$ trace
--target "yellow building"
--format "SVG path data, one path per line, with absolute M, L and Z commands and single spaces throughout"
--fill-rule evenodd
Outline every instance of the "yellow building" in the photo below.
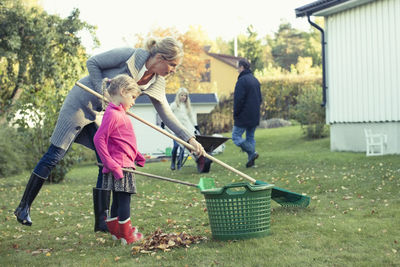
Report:
M 212 92 L 217 93 L 218 97 L 228 96 L 233 93 L 236 82 L 239 74 L 237 70 L 237 66 L 238 62 L 241 58 L 228 55 L 212 53 L 205 51 L 204 55 L 203 55 L 206 67 L 206 72 L 202 74 L 202 78 L 200 86 L 203 88 L 210 88 Z

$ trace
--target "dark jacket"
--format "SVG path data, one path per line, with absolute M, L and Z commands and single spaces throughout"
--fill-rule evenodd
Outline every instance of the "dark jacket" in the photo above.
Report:
M 260 107 L 262 99 L 260 89 L 260 85 L 259 81 L 255 78 L 250 70 L 244 70 L 238 75 L 238 80 L 235 86 L 234 95 L 234 124 L 235 126 L 244 128 L 255 127 L 259 125 L 260 117 Z

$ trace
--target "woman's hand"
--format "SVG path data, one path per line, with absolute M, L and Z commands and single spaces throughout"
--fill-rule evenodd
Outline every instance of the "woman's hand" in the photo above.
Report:
M 195 151 L 192 151 L 198 156 L 205 156 L 206 153 L 202 145 L 198 142 L 197 141 L 193 136 L 191 139 L 189 139 L 188 143 L 192 145 L 195 149 Z

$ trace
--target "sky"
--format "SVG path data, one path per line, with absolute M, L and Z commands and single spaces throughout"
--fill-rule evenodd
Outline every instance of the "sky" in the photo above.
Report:
M 51 14 L 56 14 L 64 18 L 68 16 L 74 8 L 78 8 L 80 12 L 80 19 L 90 24 L 98 27 L 96 32 L 101 44 L 99 48 L 93 48 L 86 35 L 82 33 L 82 40 L 89 53 L 93 54 L 118 47 L 133 45 L 135 33 L 145 36 L 154 28 L 168 28 L 173 27 L 182 33 L 186 32 L 190 26 L 200 26 L 212 41 L 219 37 L 225 40 L 232 40 L 236 34 L 246 34 L 246 29 L 251 23 L 259 36 L 271 35 L 278 30 L 279 25 L 284 21 L 291 23 L 294 28 L 307 31 L 311 28 L 306 18 L 296 18 L 294 9 L 315 1 L 316 0 L 203 0 L 199 1 L 187 0 L 79 0 L 41 0 L 44 10 Z

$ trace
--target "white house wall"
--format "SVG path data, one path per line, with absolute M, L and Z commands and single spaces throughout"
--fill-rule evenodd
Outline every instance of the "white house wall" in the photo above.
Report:
M 164 153 L 167 147 L 172 147 L 172 140 L 166 136 L 158 132 L 152 128 L 137 120 L 133 118 L 131 118 L 137 139 L 137 143 L 139 151 L 144 154 L 149 154 Z M 134 105 L 132 112 L 141 118 L 151 123 L 156 124 L 156 111 L 152 105 L 146 106 L 141 106 L 135 109 Z
M 400 121 L 400 13 L 400 0 L 379 0 L 332 15 L 325 18 L 326 43 L 328 100 L 327 107 L 327 120 L 328 124 L 341 123 L 380 122 Z
M 383 134 L 387 136 L 387 141 L 384 147 L 384 154 L 400 154 L 400 123 L 394 122 L 381 122 L 377 123 L 342 123 L 332 124 L 330 127 L 330 132 L 331 136 L 330 141 L 331 149 L 334 151 L 345 151 L 362 152 L 366 151 L 366 142 L 364 130 L 365 128 L 369 129 L 374 133 L 379 133 Z

